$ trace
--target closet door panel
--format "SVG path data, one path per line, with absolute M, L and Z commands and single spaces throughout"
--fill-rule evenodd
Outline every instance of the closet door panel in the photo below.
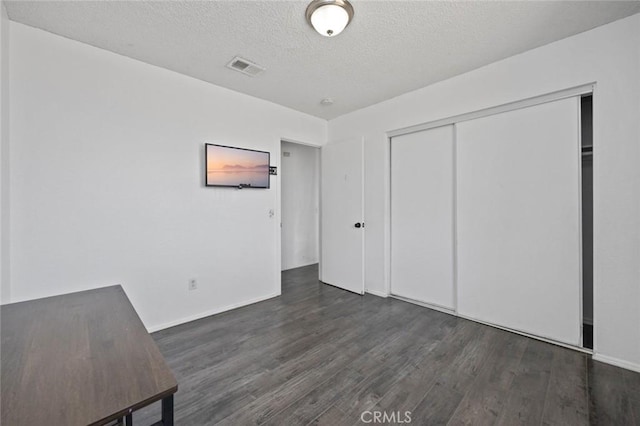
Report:
M 457 226 L 458 310 L 461 315 L 573 345 L 580 345 L 581 301 L 580 184 L 579 98 L 570 98 L 457 124 Z
M 391 146 L 391 294 L 450 309 L 454 309 L 453 268 L 453 126 L 447 126 L 392 138 Z

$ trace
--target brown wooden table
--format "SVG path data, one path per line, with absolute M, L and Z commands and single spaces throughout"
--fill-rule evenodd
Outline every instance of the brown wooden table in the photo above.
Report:
M 133 411 L 157 401 L 162 400 L 162 421 L 158 424 L 173 425 L 173 395 L 177 390 L 177 382 L 153 340 L 145 328 L 120 285 L 0 306 L 1 358 L 1 424 L 7 426 L 36 425 L 103 425 L 122 418 L 130 425 Z

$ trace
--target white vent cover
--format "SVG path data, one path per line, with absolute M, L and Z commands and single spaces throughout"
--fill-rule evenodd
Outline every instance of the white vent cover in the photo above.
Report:
M 231 69 L 253 77 L 258 75 L 265 71 L 266 69 L 250 61 L 240 57 L 236 56 L 226 66 Z

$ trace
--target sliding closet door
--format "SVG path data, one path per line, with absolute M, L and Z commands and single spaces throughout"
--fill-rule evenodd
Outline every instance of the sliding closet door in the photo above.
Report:
M 581 301 L 580 184 L 579 98 L 570 98 L 461 123 L 457 125 L 457 174 L 458 308 L 461 315 L 574 345 L 580 345 Z
M 392 294 L 450 309 L 454 309 L 453 266 L 453 125 L 392 138 L 391 145 L 391 290 Z

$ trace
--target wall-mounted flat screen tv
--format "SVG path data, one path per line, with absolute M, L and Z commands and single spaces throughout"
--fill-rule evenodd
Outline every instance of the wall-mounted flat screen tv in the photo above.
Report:
M 205 144 L 206 182 L 206 186 L 247 188 L 269 188 L 270 181 L 269 174 L 270 154 L 269 152 L 212 144 Z

